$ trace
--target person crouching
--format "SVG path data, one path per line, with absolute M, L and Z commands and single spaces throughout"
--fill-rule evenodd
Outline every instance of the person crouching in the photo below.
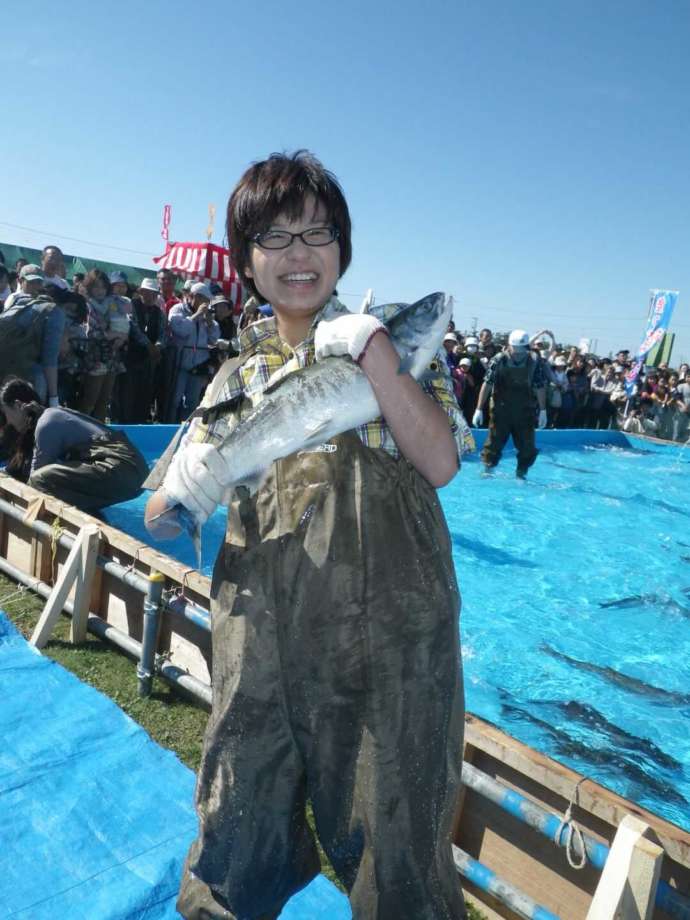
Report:
M 139 494 L 148 469 L 145 459 L 123 432 L 113 430 L 96 420 L 77 412 L 61 408 L 45 408 L 40 404 L 37 392 L 28 382 L 19 378 L 11 378 L 0 387 L 0 409 L 5 419 L 4 429 L 14 436 L 6 471 L 11 475 L 37 489 L 88 513 L 96 512 L 105 507 L 134 498 Z

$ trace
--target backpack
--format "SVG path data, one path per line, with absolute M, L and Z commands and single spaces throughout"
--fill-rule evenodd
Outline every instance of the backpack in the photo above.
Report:
M 44 295 L 34 297 L 24 294 L 16 298 L 10 307 L 0 314 L 0 384 L 11 377 L 18 377 L 32 381 L 34 365 L 40 362 L 44 324 L 47 314 L 57 307 L 50 298 Z M 27 322 L 27 310 L 30 316 Z

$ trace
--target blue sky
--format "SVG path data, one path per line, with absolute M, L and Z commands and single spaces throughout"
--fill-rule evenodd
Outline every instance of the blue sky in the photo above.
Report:
M 542 0 L 316 3 L 146 2 L 68 3 L 69 14 L 44 0 L 31 4 L 32 29 L 24 29 L 26 3 L 4 0 L 0 69 L 4 117 L 0 241 L 38 246 L 55 240 L 70 252 L 148 266 L 147 255 L 164 251 L 159 229 L 163 203 L 173 204 L 172 239 L 203 239 L 209 202 L 218 206 L 216 241 L 222 241 L 222 214 L 229 192 L 247 164 L 276 150 L 310 149 L 339 177 L 354 221 L 354 263 L 338 287 L 353 308 L 370 286 L 379 300 L 410 300 L 439 288 L 455 295 L 457 325 L 529 329 L 553 328 L 558 339 L 577 342 L 581 336 L 597 340 L 599 353 L 640 344 L 650 287 L 680 290 L 672 331 L 677 333 L 674 363 L 690 356 L 690 57 L 690 5 L 684 0 L 609 2 Z M 7 224 L 51 232 L 34 234 Z

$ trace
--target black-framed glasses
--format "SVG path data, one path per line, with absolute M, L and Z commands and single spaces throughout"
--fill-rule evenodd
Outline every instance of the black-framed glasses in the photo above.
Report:
M 271 230 L 249 237 L 250 241 L 267 250 L 281 250 L 289 247 L 295 238 L 300 238 L 305 245 L 314 247 L 325 246 L 333 242 L 339 238 L 340 232 L 335 226 L 309 228 L 299 233 L 292 233 L 286 230 Z

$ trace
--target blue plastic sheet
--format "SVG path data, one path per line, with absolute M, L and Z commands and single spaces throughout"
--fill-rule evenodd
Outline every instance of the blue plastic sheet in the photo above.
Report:
M 160 920 L 179 917 L 174 907 L 184 858 L 197 829 L 193 804 L 194 774 L 172 753 L 161 748 L 113 702 L 32 648 L 0 611 L 0 916 L 33 920 L 53 920 Z M 284 920 L 347 920 L 351 915 L 347 900 L 327 879 L 320 877 L 291 900 L 281 915 Z

